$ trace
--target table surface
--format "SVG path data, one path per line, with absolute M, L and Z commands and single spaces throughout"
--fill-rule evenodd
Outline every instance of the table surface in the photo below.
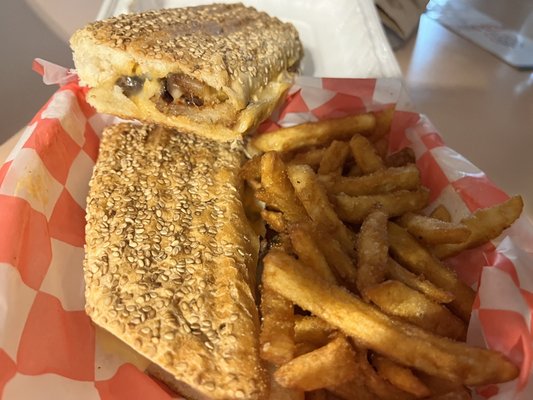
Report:
M 470 42 L 458 36 L 427 16 L 422 16 L 417 34 L 396 52 L 410 95 L 417 110 L 430 118 L 448 145 L 463 155 L 479 167 L 499 186 L 511 194 L 522 194 L 525 200 L 527 215 L 533 217 L 533 184 L 530 177 L 533 171 L 533 76 L 531 72 L 517 70 Z M 4 160 L 20 135 L 20 131 L 0 147 L 0 161 Z

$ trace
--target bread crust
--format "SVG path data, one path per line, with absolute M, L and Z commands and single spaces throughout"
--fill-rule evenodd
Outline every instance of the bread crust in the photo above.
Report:
M 205 6 L 161 10 L 120 16 L 90 24 L 76 32 L 71 38 L 74 60 L 81 83 L 90 87 L 88 100 L 98 111 L 161 124 L 220 140 L 231 140 L 239 137 L 260 123 L 283 97 L 292 83 L 293 74 L 287 71 L 298 63 L 303 52 L 296 29 L 291 25 L 242 4 L 214 4 Z M 175 115 L 159 110 L 154 103 L 154 97 L 161 96 L 162 82 L 170 74 L 183 74 L 213 90 L 221 96 L 220 103 L 192 107 L 190 113 Z M 141 94 L 128 97 L 115 84 L 123 76 L 139 76 L 146 80 Z
M 238 172 L 242 159 L 241 146 L 220 143 L 193 135 L 182 134 L 154 125 L 119 124 L 104 130 L 98 161 L 91 180 L 87 207 L 86 248 L 84 271 L 86 286 L 86 311 L 93 321 L 119 338 L 153 363 L 152 370 L 173 387 L 183 390 L 191 399 L 263 399 L 265 394 L 265 380 L 258 353 L 258 314 L 252 290 L 259 243 L 246 219 L 240 197 L 240 184 Z

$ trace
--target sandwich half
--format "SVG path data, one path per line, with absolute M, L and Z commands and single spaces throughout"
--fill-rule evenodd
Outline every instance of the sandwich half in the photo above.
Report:
M 100 112 L 161 124 L 215 139 L 228 141 L 240 137 L 269 116 L 291 85 L 293 74 L 302 55 L 302 47 L 296 29 L 292 26 L 255 9 L 238 4 L 214 4 L 203 6 L 153 11 L 135 14 L 127 14 L 90 24 L 75 33 L 71 39 L 74 61 L 81 83 L 90 87 L 87 100 Z
M 113 334 L 151 362 L 149 372 L 189 399 L 262 399 L 265 391 L 265 381 L 259 358 L 258 345 L 258 316 L 253 289 L 259 241 L 247 221 L 241 198 L 238 171 L 242 161 L 241 147 L 170 130 L 154 125 L 119 124 L 104 130 L 98 159 L 91 181 L 87 207 L 86 248 L 84 271 L 86 286 L 86 311 L 94 323 Z

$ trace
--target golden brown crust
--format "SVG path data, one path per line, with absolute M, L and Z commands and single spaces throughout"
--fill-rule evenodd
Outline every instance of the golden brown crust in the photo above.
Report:
M 105 129 L 99 156 L 91 182 L 87 210 L 85 274 L 86 288 L 86 310 L 95 323 L 109 331 L 161 368 L 160 376 L 174 378 L 173 387 L 188 388 L 193 399 L 261 399 L 266 388 L 258 354 L 258 315 L 250 285 L 254 278 L 258 247 L 257 239 L 246 221 L 239 193 L 238 170 L 242 160 L 241 150 L 232 146 L 154 126 L 121 124 Z
M 277 103 L 291 83 L 292 75 L 286 71 L 297 64 L 302 55 L 302 48 L 296 29 L 291 25 L 242 4 L 213 4 L 213 5 L 153 11 L 123 15 L 102 21 L 95 22 L 76 32 L 71 39 L 76 67 L 82 83 L 91 87 L 89 101 L 101 112 L 112 112 L 112 104 L 117 102 L 122 115 L 188 130 L 205 136 L 208 124 L 214 124 L 226 130 L 224 139 L 240 137 L 244 133 L 265 118 L 264 107 L 253 107 L 265 103 Z M 159 80 L 175 73 L 184 74 L 208 86 L 223 95 L 225 101 L 212 107 L 201 107 L 189 115 L 171 115 L 167 112 L 162 112 L 150 104 L 161 89 Z M 122 76 L 142 76 L 155 85 L 146 85 L 142 95 L 129 98 L 116 91 L 115 81 Z M 216 133 L 208 130 L 212 137 L 216 137 Z M 240 115 L 248 109 L 247 115 Z

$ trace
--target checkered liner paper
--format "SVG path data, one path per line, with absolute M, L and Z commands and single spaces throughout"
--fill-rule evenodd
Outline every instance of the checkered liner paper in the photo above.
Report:
M 161 384 L 156 382 L 103 345 L 84 311 L 84 285 L 82 273 L 85 207 L 89 181 L 98 153 L 99 137 L 104 127 L 114 122 L 114 118 L 96 113 L 86 102 L 84 89 L 79 87 L 75 73 L 39 60 L 35 65 L 46 83 L 59 83 L 59 89 L 26 127 L 20 140 L 0 170 L 0 397 L 5 400 L 36 399 L 121 399 L 169 399 L 176 398 Z M 508 198 L 507 194 L 495 187 L 483 173 L 463 157 L 446 146 L 427 118 L 412 111 L 400 81 L 383 79 L 373 80 L 300 78 L 283 107 L 260 128 L 267 131 L 276 127 L 379 108 L 386 104 L 396 103 L 397 108 L 392 125 L 391 152 L 409 145 L 415 150 L 424 185 L 430 187 L 432 206 L 442 202 L 451 210 L 455 220 L 478 208 L 494 205 Z M 500 350 L 521 368 L 520 378 L 510 383 L 479 388 L 476 397 L 495 399 L 533 399 L 531 314 L 533 300 L 533 229 L 525 216 L 496 241 L 447 261 L 465 281 L 478 289 L 468 335 L 468 343 Z

